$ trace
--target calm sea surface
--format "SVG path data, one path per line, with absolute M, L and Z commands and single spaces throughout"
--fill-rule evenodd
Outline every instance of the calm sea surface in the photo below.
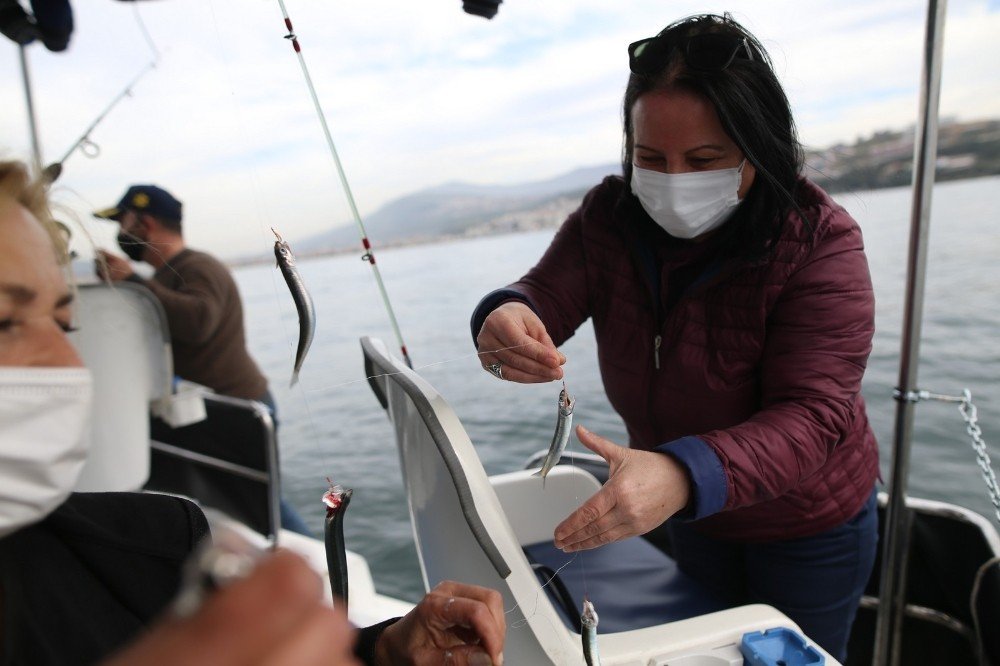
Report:
M 279 274 L 272 266 L 243 267 L 235 272 L 245 303 L 250 349 L 269 378 L 278 402 L 284 491 L 318 535 L 322 530 L 322 497 L 327 477 L 356 491 L 346 523 L 348 547 L 367 556 L 379 591 L 415 601 L 422 591 L 392 429 L 364 378 L 360 336 L 380 336 L 395 351 L 397 347 L 368 265 L 354 255 L 304 260 L 300 269 L 316 303 L 317 334 L 297 387 L 288 389 L 297 336 L 297 315 Z M 537 261 L 552 236 L 553 230 L 381 251 L 378 262 L 416 368 L 448 400 L 467 429 L 489 475 L 521 468 L 529 454 L 547 447 L 554 424 L 555 388 L 498 382 L 479 368 L 467 324 L 473 308 L 484 293 L 515 280 Z M 1000 176 L 942 184 L 934 192 L 919 382 L 922 389 L 955 395 L 970 387 L 996 469 L 1000 460 L 1000 340 Z M 869 414 L 881 446 L 883 478 L 887 477 L 895 408 L 891 393 L 897 382 L 910 202 L 908 188 L 837 195 L 862 226 L 877 297 L 877 334 L 864 385 Z M 917 405 L 910 485 L 911 495 L 957 503 L 991 517 L 992 510 L 956 405 L 926 402 Z M 593 331 L 588 323 L 562 348 L 567 357 L 566 375 L 577 397 L 576 421 L 619 442 L 625 442 L 625 429 L 605 397 L 598 372 Z

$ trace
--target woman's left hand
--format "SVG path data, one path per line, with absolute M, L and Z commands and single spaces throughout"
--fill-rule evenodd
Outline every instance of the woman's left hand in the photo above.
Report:
M 687 504 L 690 494 L 690 483 L 686 470 L 669 455 L 625 448 L 578 425 L 577 436 L 586 447 L 604 458 L 610 465 L 608 480 L 601 489 L 565 520 L 556 527 L 554 534 L 555 546 L 567 552 L 590 549 L 645 533 L 656 527 Z

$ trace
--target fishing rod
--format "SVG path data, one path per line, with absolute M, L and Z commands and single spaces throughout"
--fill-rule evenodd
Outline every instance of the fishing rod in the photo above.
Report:
M 29 123 L 29 127 L 34 165 L 37 171 L 41 169 L 41 151 L 38 133 L 37 122 L 35 110 L 30 76 L 27 57 L 26 46 L 22 44 L 19 47 L 19 52 L 22 80 Z
M 46 167 L 45 172 L 50 182 L 54 182 L 62 172 L 63 164 L 78 148 L 87 156 L 93 158 L 100 154 L 100 147 L 90 139 L 90 135 L 117 104 L 123 99 L 132 94 L 132 89 L 145 74 L 156 67 L 157 62 L 153 60 L 136 76 L 129 83 L 94 120 L 77 140 L 66 152 L 62 158 Z
M 290 18 L 283 0 L 278 0 L 288 33 L 284 37 L 290 41 L 296 54 L 321 125 L 331 155 L 357 227 L 365 253 L 361 259 L 368 261 L 372 269 L 387 312 L 404 360 L 409 368 L 414 368 L 410 358 L 378 267 L 375 260 L 374 249 L 369 239 L 354 199 L 319 100 Z

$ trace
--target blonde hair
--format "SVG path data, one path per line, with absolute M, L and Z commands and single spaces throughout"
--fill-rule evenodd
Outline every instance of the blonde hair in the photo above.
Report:
M 32 177 L 29 168 L 21 161 L 0 161 L 0 197 L 9 199 L 27 209 L 40 223 L 51 238 L 59 263 L 64 266 L 69 260 L 67 241 L 51 212 L 48 196 L 47 183 L 43 179 Z

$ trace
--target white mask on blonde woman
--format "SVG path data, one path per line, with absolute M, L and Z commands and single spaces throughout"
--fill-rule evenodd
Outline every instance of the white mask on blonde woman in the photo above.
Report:
M 42 519 L 69 497 L 84 464 L 88 447 L 87 437 L 91 406 L 92 382 L 89 370 L 81 367 L 0 367 L 0 538 Z

